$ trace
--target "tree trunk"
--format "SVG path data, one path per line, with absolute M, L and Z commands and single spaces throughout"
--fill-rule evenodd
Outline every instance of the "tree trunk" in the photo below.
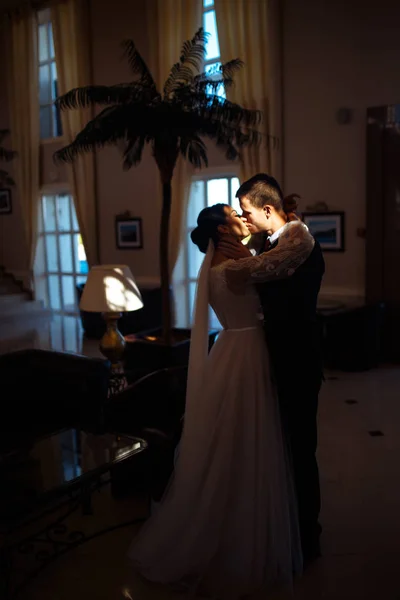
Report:
M 172 341 L 172 320 L 171 305 L 170 284 L 169 261 L 169 227 L 172 197 L 171 177 L 168 182 L 163 182 L 163 199 L 161 220 L 160 229 L 160 240 L 159 253 L 162 299 L 163 335 L 164 342 L 169 346 Z

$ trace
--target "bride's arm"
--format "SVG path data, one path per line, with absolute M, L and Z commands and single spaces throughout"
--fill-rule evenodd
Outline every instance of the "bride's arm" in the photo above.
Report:
M 246 284 L 264 282 L 290 277 L 302 265 L 312 252 L 315 242 L 306 225 L 300 221 L 290 222 L 279 238 L 279 242 L 275 248 L 258 256 L 227 261 L 225 271 L 228 287 L 234 292 L 240 291 Z

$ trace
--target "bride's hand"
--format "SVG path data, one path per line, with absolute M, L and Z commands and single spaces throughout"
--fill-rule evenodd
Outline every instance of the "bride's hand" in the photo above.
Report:
M 288 213 L 287 214 L 287 220 L 288 222 L 295 221 L 299 221 L 301 220 L 299 216 L 294 212 L 290 212 Z
M 235 260 L 243 258 L 247 258 L 252 255 L 249 249 L 238 240 L 230 235 L 222 235 L 218 242 L 218 249 L 226 258 Z
M 290 221 L 300 220 L 299 216 L 295 213 L 298 207 L 298 200 L 301 197 L 297 194 L 290 194 L 284 198 L 283 202 L 284 210 L 287 216 L 287 220 Z

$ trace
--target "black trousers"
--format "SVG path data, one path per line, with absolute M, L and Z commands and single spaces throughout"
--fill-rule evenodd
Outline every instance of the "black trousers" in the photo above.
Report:
M 299 338 L 297 348 L 291 348 L 287 338 L 283 348 L 281 337 L 279 342 L 275 344 L 269 336 L 268 343 L 270 351 L 273 373 L 277 389 L 282 422 L 292 464 L 298 504 L 298 513 L 302 546 L 305 555 L 312 554 L 318 546 L 321 527 L 318 520 L 321 506 L 319 474 L 316 456 L 317 444 L 317 423 L 318 397 L 322 381 L 321 361 L 318 350 L 314 345 L 310 347 L 303 347 Z

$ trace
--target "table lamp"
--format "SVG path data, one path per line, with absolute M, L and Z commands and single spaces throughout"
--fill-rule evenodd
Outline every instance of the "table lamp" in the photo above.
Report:
M 125 265 L 99 265 L 91 268 L 85 284 L 79 306 L 82 311 L 101 313 L 106 323 L 106 330 L 100 342 L 99 348 L 102 354 L 115 366 L 119 364 L 125 348 L 125 339 L 118 329 L 117 323 L 123 312 L 135 311 L 143 307 L 142 297 L 129 267 Z

